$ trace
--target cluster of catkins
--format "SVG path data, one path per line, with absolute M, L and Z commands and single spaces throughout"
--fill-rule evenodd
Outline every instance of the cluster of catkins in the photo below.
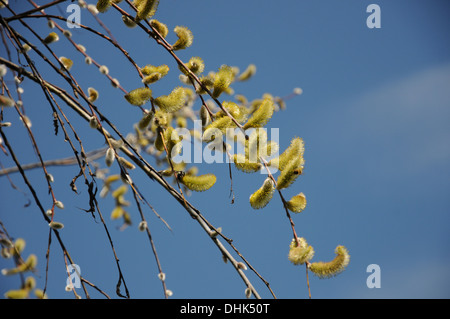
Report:
M 223 65 L 216 71 L 205 74 L 205 64 L 202 58 L 194 56 L 186 63 L 178 63 L 180 85 L 175 87 L 168 95 L 153 97 L 151 86 L 165 77 L 169 71 L 168 65 L 144 65 L 141 69 L 143 87 L 135 88 L 123 97 L 129 103 L 142 108 L 143 116 L 135 126 L 134 133 L 127 137 L 129 142 L 159 158 L 159 163 L 171 164 L 160 173 L 165 176 L 172 176 L 188 190 L 200 192 L 210 189 L 216 183 L 216 176 L 212 174 L 197 175 L 196 166 L 187 170 L 185 162 L 177 163 L 172 159 L 181 152 L 183 136 L 177 133 L 179 128 L 187 128 L 189 120 L 201 120 L 202 126 L 201 132 L 191 130 L 192 135 L 204 143 L 221 141 L 224 145 L 215 149 L 227 152 L 227 145 L 219 136 L 225 136 L 230 129 L 241 131 L 244 137 L 235 139 L 243 146 L 244 153 L 228 154 L 237 169 L 248 174 L 267 170 L 268 176 L 263 182 L 261 187 L 251 194 L 249 199 L 251 207 L 255 209 L 262 209 L 269 203 L 275 192 L 288 188 L 302 174 L 304 166 L 304 141 L 298 137 L 293 138 L 289 146 L 280 154 L 278 143 L 268 140 L 265 127 L 275 111 L 285 108 L 285 100 L 265 93 L 261 98 L 249 102 L 243 95 L 235 95 L 231 85 L 235 82 L 248 80 L 256 73 L 256 67 L 252 64 L 241 73 L 237 67 Z M 302 238 L 295 238 L 290 245 L 288 258 L 295 265 L 306 264 L 309 269 L 320 278 L 330 277 L 343 271 L 349 263 L 350 256 L 345 246 L 338 246 L 335 251 L 336 256 L 331 262 L 310 262 L 314 255 L 314 249 Z M 143 20 L 147 20 L 156 40 L 166 40 L 170 30 L 164 23 L 152 18 L 156 11 L 159 1 L 155 0 L 133 0 L 137 13 L 134 18 L 123 15 L 122 20 L 128 27 L 133 28 Z M 173 30 L 178 39 L 169 47 L 172 52 L 185 49 L 191 46 L 194 38 L 192 33 L 186 26 L 176 26 Z M 306 207 L 306 198 L 302 192 L 283 202 L 286 209 L 295 213 L 301 213 Z M 127 203 L 121 199 L 124 193 L 123 189 L 113 192 L 117 205 L 113 212 L 113 218 L 125 217 L 123 207 Z M 104 12 L 120 1 L 100 0 L 97 4 L 98 12 Z M 111 180 L 119 180 L 116 175 L 106 180 L 104 195 L 109 189 Z M 222 102 L 218 100 L 223 94 L 236 97 L 234 101 L 228 100 Z M 113 151 L 106 155 L 106 162 L 109 167 L 114 160 Z M 202 102 L 198 111 L 192 110 L 199 96 Z M 300 94 L 302 90 L 297 88 L 293 94 Z M 276 179 L 273 175 L 274 171 L 280 173 Z M 146 105 L 151 105 L 146 109 L 142 107 Z
M 37 256 L 34 254 L 30 254 L 25 260 L 22 256 L 26 245 L 24 238 L 18 238 L 12 242 L 4 233 L 0 233 L 1 257 L 14 260 L 16 266 L 13 268 L 5 268 L 1 270 L 1 274 L 6 276 L 17 275 L 21 275 L 24 279 L 24 275 L 29 272 L 33 272 L 36 270 L 37 262 Z M 36 281 L 34 277 L 30 275 L 23 280 L 22 286 L 18 289 L 12 289 L 7 291 L 4 295 L 6 298 L 13 299 L 21 299 L 30 298 L 33 293 L 38 299 L 47 299 L 47 296 L 44 291 L 36 287 Z

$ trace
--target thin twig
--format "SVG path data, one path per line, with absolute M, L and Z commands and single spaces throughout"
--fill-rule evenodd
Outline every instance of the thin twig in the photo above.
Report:
M 43 217 L 47 223 L 50 223 L 50 219 L 48 218 L 36 192 L 34 188 L 28 179 L 24 171 L 21 167 L 21 165 L 16 156 L 10 144 L 8 139 L 4 133 L 2 128 L 0 126 L 0 134 L 5 144 L 11 155 L 11 157 L 19 169 L 19 171 L 24 181 L 31 193 Z M 59 234 L 58 230 L 52 229 L 63 252 L 65 257 L 67 256 L 71 264 L 75 264 L 75 263 L 70 256 Z M 83 288 L 85 292 L 87 291 L 83 283 Z
M 141 221 L 146 223 L 147 224 L 145 228 L 148 237 L 156 263 L 158 268 L 159 274 L 163 274 L 163 271 L 161 265 L 152 236 L 149 229 L 148 224 L 143 213 L 141 208 L 137 197 L 136 194 L 133 194 L 136 202 L 141 219 Z M 160 276 L 161 283 L 162 281 L 163 292 L 166 299 L 168 299 L 167 286 L 166 288 L 165 278 L 161 277 Z
M 305 268 L 306 270 L 306 276 L 308 291 L 309 299 L 311 299 L 311 292 L 309 282 L 309 277 L 308 272 L 309 262 L 306 262 Z
M 129 53 L 121 46 L 111 38 L 95 30 L 88 26 L 75 22 L 71 22 L 71 23 L 104 39 L 109 42 L 121 51 L 121 52 L 137 70 L 138 74 L 141 78 L 144 78 L 140 68 L 137 64 L 131 57 Z M 22 17 L 22 19 L 29 18 L 40 18 L 55 19 L 63 21 L 67 21 L 67 19 L 63 17 L 55 15 L 49 14 L 42 14 L 40 15 L 33 15 Z M 87 53 L 82 51 L 77 44 L 75 44 L 78 51 L 86 57 L 88 57 Z M 14 20 L 12 16 L 10 19 L 6 19 L 7 21 Z
M 119 274 L 119 279 L 116 286 L 116 294 L 121 297 L 130 299 L 130 295 L 124 278 L 119 262 L 119 259 L 115 250 L 113 242 L 110 233 L 101 213 L 98 203 L 95 197 L 95 194 L 90 194 L 95 205 L 96 210 L 100 218 L 104 228 L 110 244 L 112 251 L 113 252 L 116 264 Z M 120 292 L 120 287 L 121 283 L 123 283 L 125 290 L 126 296 L 123 296 Z M 92 192 L 92 190 L 89 191 Z
M 56 0 L 52 2 L 34 9 L 24 12 L 20 14 L 17 14 L 4 20 L 9 21 L 15 19 L 19 19 L 30 15 L 31 14 L 36 12 L 50 7 L 63 2 L 67 1 L 69 0 Z
M 44 161 L 44 165 L 47 167 L 56 166 L 66 166 L 77 165 L 78 161 L 76 156 L 72 156 L 74 157 L 70 157 L 64 158 Z M 105 155 L 107 148 L 103 148 L 94 150 L 85 154 L 87 162 L 93 161 L 102 157 Z M 31 163 L 22 165 L 22 168 L 24 171 L 42 167 L 42 162 Z M 0 172 L 0 176 L 18 172 L 19 171 L 17 167 L 9 167 L 7 168 L 3 168 Z

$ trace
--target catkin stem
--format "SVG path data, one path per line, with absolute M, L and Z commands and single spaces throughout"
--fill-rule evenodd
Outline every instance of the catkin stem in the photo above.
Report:
M 288 209 L 287 207 L 287 203 L 282 194 L 281 192 L 282 191 L 277 189 L 279 195 L 284 207 L 292 229 L 293 235 L 294 238 L 296 243 L 298 242 L 298 237 L 295 229 L 295 225 L 292 219 Z M 271 173 L 266 160 L 262 157 L 260 157 L 261 162 L 263 162 L 266 169 L 268 173 L 269 179 L 270 177 L 273 181 L 276 188 L 277 185 L 277 182 L 274 177 Z

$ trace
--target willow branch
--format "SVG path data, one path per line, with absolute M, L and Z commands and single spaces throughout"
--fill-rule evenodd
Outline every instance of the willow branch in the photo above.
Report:
M 257 299 L 261 298 L 259 294 L 249 280 L 244 272 L 239 266 L 238 262 L 217 237 L 212 235 L 216 230 L 210 227 L 210 225 L 198 210 L 191 204 L 166 181 L 157 171 L 134 150 L 136 155 L 127 147 L 134 148 L 124 139 L 125 144 L 119 149 L 132 161 L 150 178 L 162 186 L 174 199 L 178 201 L 210 237 L 221 252 L 231 263 L 243 281 Z M 82 108 L 79 103 L 63 90 L 47 81 L 41 82 L 52 92 L 60 97 L 63 101 L 83 118 L 87 121 L 91 120 L 91 115 Z M 0 62 L 4 64 L 9 68 L 19 71 L 25 76 L 29 78 L 33 81 L 39 83 L 39 81 L 34 75 L 8 60 L 0 57 Z M 107 137 L 111 137 L 111 134 L 103 127 L 99 127 L 97 130 Z
M 78 163 L 77 157 L 73 156 L 75 157 L 70 157 L 59 159 L 44 161 L 44 165 L 47 167 L 54 166 L 68 166 L 77 165 Z M 107 148 L 103 148 L 95 150 L 90 152 L 86 153 L 86 161 L 93 161 L 102 157 L 105 155 Z M 42 167 L 42 162 L 31 163 L 22 165 L 22 168 L 24 171 Z M 17 167 L 11 167 L 0 170 L 0 176 L 18 172 L 19 171 Z
M 68 1 L 69 0 L 56 0 L 54 1 L 49 3 L 38 7 L 39 8 L 32 9 L 28 11 L 24 12 L 20 14 L 17 14 L 13 16 L 8 18 L 7 21 L 9 20 L 18 19 L 29 16 L 31 14 L 44 9 L 51 7 L 60 3 Z
M 21 167 L 21 165 L 16 156 L 9 142 L 9 141 L 4 133 L 2 128 L 0 126 L 0 134 L 4 142 L 10 153 L 12 158 L 16 165 L 19 169 L 21 175 L 24 181 L 31 193 L 40 211 L 47 223 L 50 223 L 50 219 L 46 216 L 45 210 L 40 201 L 34 188 L 28 179 L 25 173 Z M 61 248 L 64 254 L 69 260 L 71 264 L 75 264 L 75 263 L 70 256 L 62 240 L 58 230 L 52 229 L 53 233 L 54 233 Z M 83 289 L 87 297 L 88 295 L 86 288 L 84 284 L 82 284 Z

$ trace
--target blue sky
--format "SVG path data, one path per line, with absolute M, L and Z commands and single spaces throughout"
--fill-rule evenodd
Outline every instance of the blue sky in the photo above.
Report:
M 316 251 L 313 261 L 332 259 L 336 245 L 345 245 L 352 256 L 346 271 L 334 278 L 323 280 L 310 275 L 312 298 L 450 298 L 449 252 L 450 126 L 450 22 L 447 16 L 450 5 L 445 1 L 238 1 L 225 2 L 162 0 L 155 17 L 168 25 L 171 31 L 178 24 L 188 26 L 195 36 L 192 47 L 178 53 L 183 62 L 197 55 L 205 60 L 207 72 L 225 64 L 237 66 L 242 70 L 252 62 L 258 67 L 252 81 L 235 84 L 235 92 L 253 99 L 268 93 L 279 96 L 288 95 L 294 87 L 301 87 L 304 93 L 287 102 L 287 109 L 274 114 L 267 128 L 280 128 L 280 145 L 283 150 L 294 136 L 303 137 L 306 146 L 304 174 L 285 193 L 286 198 L 303 191 L 308 201 L 305 211 L 293 217 L 298 235 L 305 237 Z M 213 225 L 222 227 L 225 235 L 233 239 L 239 250 L 269 283 L 278 298 L 308 298 L 304 267 L 293 266 L 286 258 L 292 234 L 280 200 L 276 197 L 261 211 L 253 211 L 248 202 L 249 195 L 261 185 L 264 177 L 232 170 L 236 201 L 230 205 L 228 169 L 227 164 L 203 165 L 199 166 L 201 173 L 214 172 L 219 180 L 209 192 L 192 194 L 189 199 Z M 155 183 L 136 174 L 133 178 L 149 201 L 172 228 L 172 233 L 147 210 L 149 225 L 173 298 L 243 298 L 245 286 L 231 266 L 223 263 L 220 253 L 194 220 Z M 76 197 L 68 186 L 77 168 L 52 168 L 58 197 L 65 203 L 66 209 L 57 212 L 57 219 L 66 225 L 61 234 L 84 276 L 114 297 L 118 274 L 103 226 L 77 207 L 87 208 L 86 192 Z M 118 223 L 108 218 L 113 205 L 112 200 L 102 203 L 102 212 L 108 224 L 132 298 L 163 298 L 156 267 L 147 238 L 134 226 L 122 231 L 117 230 Z M 24 208 L 26 200 L 23 194 L 11 189 L 6 177 L 0 177 L 1 219 L 11 236 L 24 238 L 28 243 L 24 254 L 34 253 L 39 257 L 38 286 L 44 285 L 48 227 L 35 205 Z M 124 132 L 130 131 L 140 116 L 93 66 L 85 66 L 81 55 L 74 52 L 64 40 L 53 45 L 55 51 L 74 60 L 73 73 L 84 87 L 94 86 L 100 90 L 99 107 Z M 61 136 L 53 136 L 51 113 L 37 85 L 26 80 L 23 84 L 25 109 L 33 122 L 32 128 L 45 159 L 70 156 L 70 149 Z M 164 63 L 176 71 L 176 64 L 164 50 L 136 29 L 131 30 L 123 26 L 117 13 L 112 10 L 100 17 L 139 65 Z M 130 91 L 141 84 L 131 65 L 110 45 L 74 29 L 73 40 L 86 46 L 89 54 L 109 67 L 111 76 L 117 77 L 124 88 Z M 65 271 L 61 250 L 54 241 L 51 248 L 48 295 L 54 298 L 73 298 L 72 294 L 65 292 Z M 8 109 L 3 116 L 14 125 L 4 131 L 15 144 L 22 163 L 36 162 L 26 133 L 12 110 Z M 73 119 L 88 150 L 104 146 L 100 136 L 94 138 L 86 123 Z M 370 29 L 366 26 L 367 6 L 375 2 L 381 7 L 381 29 Z M 163 81 L 154 85 L 154 96 L 166 94 L 177 84 L 177 72 L 171 72 Z M 369 264 L 379 264 L 381 271 L 381 288 L 369 289 L 366 284 Z M 19 286 L 18 278 L 0 276 L 0 293 Z M 272 297 L 265 286 L 249 269 L 247 274 L 263 298 Z M 42 36 L 50 32 L 44 21 L 28 21 Z M 101 29 L 83 10 L 81 23 Z M 29 194 L 20 176 L 10 175 L 16 185 Z M 27 10 L 22 2 L 10 0 L 17 13 Z M 42 171 L 29 171 L 30 178 L 39 183 Z M 44 202 L 51 203 L 44 186 L 39 189 Z M 0 268 L 12 267 L 11 260 L 0 259 Z M 0 160 L 4 166 L 12 166 L 11 160 L 2 154 Z M 43 66 L 43 74 L 54 78 L 54 73 Z M 177 37 L 171 32 L 167 39 L 173 43 Z M 134 220 L 138 220 L 138 211 L 133 211 Z M 93 290 L 92 297 L 102 297 Z M 17 29 L 29 36 L 23 27 Z

